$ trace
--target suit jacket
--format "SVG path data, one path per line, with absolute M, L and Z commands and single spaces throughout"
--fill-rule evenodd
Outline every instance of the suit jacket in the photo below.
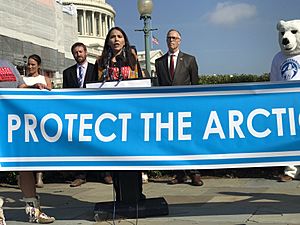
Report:
M 79 88 L 79 85 L 77 77 L 77 64 L 74 65 L 68 68 L 63 71 L 63 88 Z M 88 65 L 85 76 L 83 87 L 85 88 L 86 86 L 86 82 L 93 81 L 97 81 L 97 77 L 95 77 L 94 73 L 93 75 L 94 65 L 90 63 L 88 63 Z
M 157 59 L 156 59 L 155 63 L 156 71 L 158 79 L 158 82 L 160 86 L 167 86 L 184 85 L 188 85 L 192 84 L 193 85 L 198 84 L 199 77 L 198 76 L 198 68 L 197 63 L 195 57 L 187 54 L 180 51 L 177 58 L 176 67 L 174 73 L 174 78 L 173 80 L 171 79 L 169 70 L 168 65 L 168 53 Z

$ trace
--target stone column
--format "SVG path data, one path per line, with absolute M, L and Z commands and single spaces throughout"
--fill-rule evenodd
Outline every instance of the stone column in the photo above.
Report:
M 104 33 L 105 31 L 104 36 L 106 36 L 108 32 L 108 26 L 107 19 L 107 15 L 105 15 L 105 19 L 104 28 Z
M 111 24 L 113 28 L 115 26 L 114 19 L 115 18 L 111 17 Z
M 83 35 L 86 35 L 87 26 L 86 19 L 86 10 L 83 10 Z
M 92 22 L 91 20 L 92 24 L 92 33 L 93 35 L 91 36 L 96 36 L 96 28 L 95 17 L 95 13 L 96 12 L 92 11 Z
M 85 33 L 85 26 L 84 17 L 83 10 L 80 11 L 82 11 L 81 18 L 81 35 L 84 35 Z
M 102 25 L 102 15 L 99 11 L 99 25 L 98 23 L 99 29 L 99 34 L 101 38 L 103 36 Z

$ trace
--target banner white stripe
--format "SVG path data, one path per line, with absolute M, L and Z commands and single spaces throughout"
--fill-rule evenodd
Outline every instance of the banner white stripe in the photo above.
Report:
M 263 158 L 270 157 L 274 158 L 277 157 L 300 156 L 300 151 L 288 151 L 284 152 L 274 152 L 252 153 L 229 154 L 225 154 L 195 155 L 173 156 L 118 156 L 102 157 L 97 156 L 95 157 L 91 156 L 85 157 L 86 156 L 70 157 L 21 157 L 15 158 L 17 157 L 12 157 L 0 158 L 0 162 L 50 162 L 48 161 L 57 162 L 61 162 L 65 161 L 66 162 L 79 161 L 83 162 L 92 161 L 170 161 L 170 160 L 174 161 L 178 161 L 182 160 L 186 161 L 193 160 L 207 160 L 214 159 L 212 160 L 230 159 L 253 158 Z
M 66 95 L 41 95 L 43 96 L 35 95 L 0 95 L 0 99 L 35 99 L 39 100 L 46 99 L 46 100 L 53 99 L 59 99 L 63 100 L 70 99 L 76 99 L 80 100 L 85 99 L 89 99 L 93 100 L 98 99 L 128 99 L 151 98 L 158 98 L 181 97 L 188 97 L 207 96 L 230 95 L 240 95 L 257 94 L 261 94 L 282 93 L 287 93 L 300 92 L 300 88 L 290 88 L 286 89 L 285 88 L 281 89 L 275 89 L 253 90 L 248 90 L 226 91 L 217 91 L 211 92 L 212 91 L 203 92 L 194 92 L 172 93 L 157 93 L 135 94 L 122 95 L 124 94 L 104 95 L 82 95 L 78 96 L 74 95 L 70 96 Z
M 199 169 L 197 170 L 206 169 L 224 169 L 243 168 L 264 167 L 283 166 L 287 166 L 293 164 L 299 165 L 300 161 L 294 161 L 290 162 L 289 161 L 285 162 L 273 162 L 251 163 L 225 164 L 200 165 L 191 165 L 175 166 L 171 165 L 165 166 L 139 166 L 141 165 L 136 166 L 132 165 L 133 166 L 106 166 L 108 165 L 102 166 L 60 166 L 59 170 L 60 169 L 67 170 L 141 170 L 139 171 L 148 170 L 172 170 L 195 169 Z M 58 169 L 57 165 L 52 165 L 54 166 L 48 165 L 50 166 L 41 166 L 33 167 L 35 166 L 27 167 L 9 167 L 1 168 L 0 166 L 0 171 L 44 171 L 44 170 L 51 171 L 57 171 Z

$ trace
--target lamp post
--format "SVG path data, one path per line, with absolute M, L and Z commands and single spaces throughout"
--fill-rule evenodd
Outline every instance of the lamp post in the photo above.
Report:
M 27 61 L 27 57 L 25 54 L 23 57 L 23 75 L 26 76 L 26 67 Z
M 150 53 L 150 32 L 153 30 L 157 30 L 155 29 L 151 29 L 150 24 L 151 19 L 151 15 L 153 8 L 153 4 L 152 0 L 138 0 L 137 3 L 138 10 L 140 15 L 140 20 L 144 19 L 144 28 L 141 30 L 136 30 L 138 31 L 142 31 L 144 32 L 145 52 L 145 59 L 146 69 L 150 76 L 151 76 L 151 72 Z

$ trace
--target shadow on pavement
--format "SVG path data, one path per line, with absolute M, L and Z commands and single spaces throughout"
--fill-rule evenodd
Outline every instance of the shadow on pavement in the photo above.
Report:
M 216 199 L 206 199 L 207 201 L 189 203 L 175 204 L 169 204 L 169 217 L 203 216 L 220 215 L 239 215 L 244 214 L 267 215 L 290 214 L 295 214 L 300 213 L 299 203 L 300 201 L 300 195 L 280 194 L 258 193 L 228 192 L 220 192 L 217 194 L 223 195 L 223 197 L 219 197 Z M 222 198 L 226 200 L 222 201 L 218 201 L 218 199 L 222 199 Z
M 41 198 L 41 207 L 43 211 L 47 214 L 56 218 L 56 220 L 81 220 L 94 221 L 94 215 L 93 211 L 95 203 L 81 201 L 70 196 L 65 195 L 61 194 L 58 195 L 46 193 L 38 193 Z M 5 199 L 4 208 L 5 215 L 7 220 L 20 221 L 27 221 L 28 219 L 24 209 L 25 204 L 22 200 L 23 196 L 21 192 L 15 192 L 1 192 L 1 196 Z

